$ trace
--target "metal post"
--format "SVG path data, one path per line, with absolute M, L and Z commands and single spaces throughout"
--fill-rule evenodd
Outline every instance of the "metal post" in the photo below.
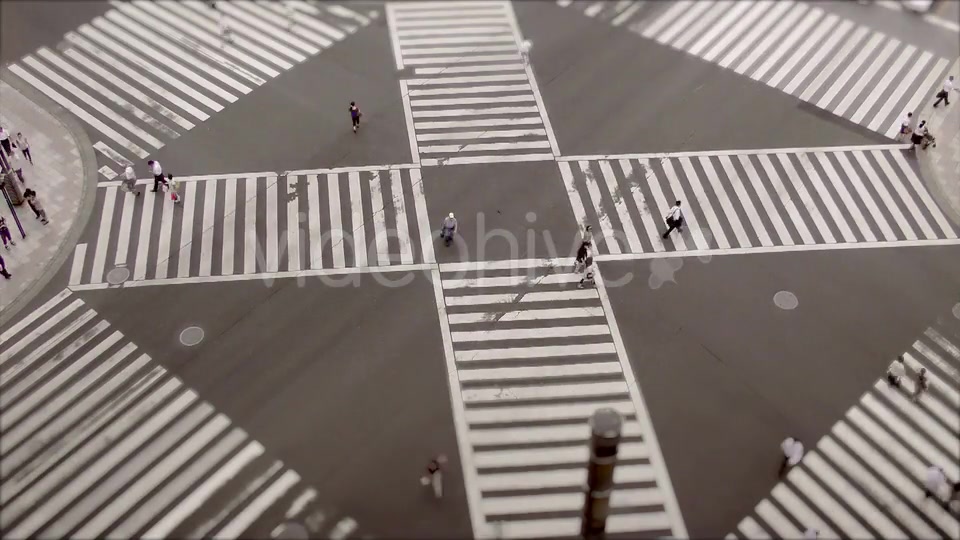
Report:
M 6 191 L 4 184 L 7 180 L 5 175 L 12 173 L 7 173 L 0 176 L 0 189 L 11 213 L 18 228 L 22 238 L 25 239 L 26 235 L 18 216 L 15 207 Z
M 616 410 L 609 408 L 596 410 L 590 420 L 591 434 L 590 457 L 581 532 L 584 539 L 604 539 L 606 522 L 610 508 L 610 497 L 614 488 L 614 471 L 617 459 L 618 446 L 621 438 L 622 418 Z

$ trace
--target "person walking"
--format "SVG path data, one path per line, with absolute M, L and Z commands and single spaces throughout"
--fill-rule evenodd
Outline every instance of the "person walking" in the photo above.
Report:
M 929 381 L 926 368 L 921 368 L 918 373 L 917 379 L 914 390 L 912 398 L 913 402 L 917 402 L 921 396 L 929 387 Z
M 9 250 L 9 245 L 15 246 L 16 244 L 12 237 L 10 230 L 4 217 L 0 217 L 0 239 L 2 239 L 3 244 L 6 249 Z
M 432 490 L 435 498 L 440 499 L 443 495 L 442 472 L 442 467 L 448 461 L 442 453 L 429 461 L 427 467 L 425 475 L 421 477 L 420 481 L 422 486 L 432 486 Z
M 167 182 L 164 178 L 162 168 L 159 162 L 154 160 L 150 160 L 147 164 L 151 168 L 151 172 L 154 177 L 154 183 L 153 187 L 152 192 L 157 192 L 159 185 L 162 184 L 166 186 Z
M 903 376 L 905 375 L 905 367 L 903 355 L 899 355 L 895 361 L 889 366 L 886 376 L 889 385 L 898 388 L 900 388 Z
M 349 109 L 351 115 L 353 131 L 357 132 L 360 125 L 360 119 L 362 115 L 358 107 L 355 102 L 351 102 Z
M 781 447 L 784 457 L 778 475 L 782 477 L 787 470 L 800 462 L 804 454 L 804 447 L 801 441 L 793 437 L 788 437 L 781 443 Z
M 916 150 L 917 145 L 919 145 L 923 143 L 926 132 L 926 120 L 921 120 L 918 126 L 913 131 L 910 136 L 911 138 L 911 150 Z
M 9 135 L 4 128 L 0 125 L 0 146 L 7 155 L 12 157 L 11 143 Z
M 452 211 L 443 221 L 441 231 L 441 238 L 445 240 L 445 245 L 449 246 L 453 240 L 453 236 L 457 233 L 458 227 L 458 223 Z
M 675 204 L 664 217 L 668 229 L 663 233 L 662 238 L 666 239 L 675 228 L 681 235 L 683 231 L 682 228 L 684 224 L 684 218 L 681 208 L 681 201 L 677 200 Z
M 941 89 L 935 96 L 937 98 L 933 105 L 934 108 L 936 108 L 942 100 L 946 106 L 949 106 L 949 93 L 954 90 L 954 76 L 951 75 L 945 80 Z
M 15 142 L 15 146 L 20 149 L 25 159 L 27 159 L 30 164 L 33 165 L 32 156 L 30 150 L 29 142 L 25 136 L 23 136 L 22 132 L 18 132 L 16 138 Z
M 592 244 L 593 235 L 592 226 L 590 225 L 585 225 L 583 232 L 582 230 L 581 244 L 585 242 Z
M 576 257 L 574 270 L 582 276 L 578 284 L 578 288 L 583 288 L 586 281 L 587 282 L 593 283 L 594 279 L 593 268 L 592 245 L 590 241 L 583 241 L 578 251 Z
M 124 171 L 124 179 L 121 185 L 121 189 L 129 193 L 132 193 L 136 196 L 140 196 L 140 192 L 136 190 L 136 175 L 132 165 L 128 164 Z
M 167 179 L 169 184 L 169 188 L 171 195 L 171 199 L 175 205 L 182 201 L 182 198 L 180 194 L 181 181 L 175 181 L 173 175 L 168 173 Z
M 40 219 L 42 224 L 47 225 L 49 222 L 47 215 L 35 191 L 31 189 L 27 189 L 24 193 L 24 196 L 32 210 L 33 210 L 37 219 Z
M 924 481 L 924 499 L 932 497 L 936 500 L 939 500 L 941 492 L 948 482 L 945 472 L 941 467 L 932 465 L 927 469 Z
M 4 278 L 9 280 L 12 276 L 7 270 L 4 259 L 3 258 L 1 254 L 0 257 L 0 273 Z
M 902 141 L 909 135 L 912 130 L 913 114 L 912 112 L 907 112 L 902 120 L 900 129 L 896 137 L 896 141 Z
M 530 61 L 529 54 L 532 47 L 532 42 L 529 40 L 523 40 L 520 44 L 519 49 L 524 65 L 529 65 Z

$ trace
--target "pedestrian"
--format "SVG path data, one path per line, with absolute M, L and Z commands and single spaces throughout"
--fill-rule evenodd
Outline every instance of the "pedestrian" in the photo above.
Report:
M 681 208 L 681 201 L 677 200 L 675 204 L 664 217 L 668 229 L 663 233 L 662 238 L 666 239 L 672 230 L 676 229 L 681 235 L 683 231 L 682 228 L 684 224 L 684 218 Z
M 166 187 L 167 182 L 164 178 L 162 168 L 159 162 L 154 160 L 150 160 L 147 164 L 151 168 L 151 172 L 154 177 L 154 183 L 153 187 L 152 192 L 156 192 L 160 184 L 162 184 Z
M 912 112 L 907 112 L 903 118 L 901 124 L 900 130 L 897 135 L 896 138 L 897 141 L 902 141 L 909 135 L 912 130 L 913 114 Z
M 583 230 L 581 240 L 581 244 L 585 242 L 592 244 L 592 240 L 593 236 L 592 227 L 591 225 L 586 225 Z
M 927 469 L 924 484 L 925 488 L 924 493 L 924 499 L 932 497 L 938 501 L 943 488 L 948 484 L 947 476 L 942 468 L 934 465 L 932 465 Z
M 421 477 L 420 481 L 423 486 L 431 485 L 435 498 L 439 499 L 443 496 L 442 473 L 442 467 L 447 461 L 445 456 L 441 454 L 430 460 L 428 463 L 425 475 Z
M 917 379 L 914 390 L 912 398 L 914 402 L 917 402 L 921 396 L 929 387 L 929 381 L 926 368 L 921 368 L 918 373 Z
M 23 132 L 18 132 L 16 138 L 15 144 L 21 151 L 24 157 L 28 160 L 31 165 L 33 165 L 31 152 L 30 151 L 29 143 L 26 137 L 21 133 Z
M 136 190 L 136 175 L 132 165 L 128 164 L 124 171 L 124 179 L 121 184 L 121 189 L 129 193 L 132 193 L 136 196 L 140 196 L 140 192 Z
M 529 40 L 525 40 L 521 42 L 519 49 L 524 65 L 529 65 L 529 54 L 532 47 L 532 42 Z
M 903 355 L 899 355 L 895 361 L 888 367 L 887 376 L 888 384 L 893 387 L 900 388 L 903 376 L 905 375 L 905 367 Z
M 3 258 L 1 254 L 0 257 L 0 273 L 4 278 L 9 280 L 12 276 L 7 270 L 4 259 Z
M 358 129 L 360 124 L 360 119 L 362 115 L 358 107 L 355 102 L 351 102 L 349 109 L 351 115 L 353 130 L 356 133 Z
M 37 219 L 40 219 L 42 224 L 47 225 L 49 222 L 47 215 L 35 191 L 31 189 L 28 189 L 23 193 L 29 205 L 34 212 Z
M 182 199 L 180 192 L 181 181 L 175 181 L 173 175 L 168 173 L 167 179 L 169 184 L 169 188 L 171 195 L 171 199 L 174 204 L 180 203 Z
M 592 255 L 588 255 L 584 260 L 582 264 L 581 278 L 578 284 L 578 288 L 584 288 L 585 284 L 594 285 L 594 274 L 593 259 Z
M 793 437 L 787 437 L 781 444 L 781 448 L 784 454 L 784 458 L 779 471 L 779 476 L 783 476 L 789 467 L 793 467 L 800 462 L 804 454 L 804 447 L 801 441 Z
M 594 278 L 592 264 L 593 264 L 592 249 L 592 245 L 590 241 L 583 241 L 577 252 L 575 261 L 574 272 L 581 274 L 581 279 L 578 284 L 578 288 L 584 288 L 585 281 L 593 283 Z
M 4 128 L 0 125 L 0 146 L 7 155 L 10 156 L 12 155 L 11 146 L 11 142 L 8 134 Z
M 945 105 L 949 107 L 949 92 L 954 90 L 954 83 L 953 85 L 954 76 L 951 75 L 945 80 L 941 89 L 935 96 L 937 98 L 933 105 L 934 109 L 938 106 L 941 101 L 944 101 Z
M 12 237 L 10 230 L 4 217 L 0 216 L 0 240 L 1 238 L 5 248 L 9 251 L 9 245 L 15 246 L 16 244 Z
M 453 236 L 457 233 L 458 227 L 458 223 L 452 211 L 444 220 L 442 224 L 441 237 L 445 241 L 445 245 L 449 246 L 453 239 Z
M 923 143 L 926 130 L 926 121 L 922 119 L 917 127 L 911 134 L 911 150 L 915 150 L 917 146 Z

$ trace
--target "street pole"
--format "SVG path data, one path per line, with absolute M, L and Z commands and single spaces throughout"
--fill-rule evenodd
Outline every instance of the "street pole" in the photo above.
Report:
M 610 498 L 614 488 L 614 471 L 617 459 L 618 445 L 621 439 L 622 419 L 618 412 L 610 408 L 603 408 L 595 411 L 589 422 L 591 428 L 590 457 L 581 532 L 583 539 L 599 540 L 604 538 L 606 522 L 610 508 Z

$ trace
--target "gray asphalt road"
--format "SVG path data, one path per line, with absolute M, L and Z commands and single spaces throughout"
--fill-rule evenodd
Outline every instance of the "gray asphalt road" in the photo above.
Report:
M 3 2 L 0 6 L 0 26 L 2 33 L 0 40 L 0 64 L 4 65 L 19 60 L 23 55 L 34 52 L 40 46 L 55 47 L 63 38 L 65 32 L 70 31 L 107 11 L 110 7 L 107 1 L 74 1 L 52 0 L 41 2 L 19 1 Z
M 732 530 L 774 486 L 781 456 L 778 444 L 787 436 L 800 437 L 810 448 L 882 374 L 892 359 L 905 350 L 940 316 L 948 315 L 960 289 L 957 247 L 943 247 L 798 253 L 606 263 L 601 267 L 606 283 L 630 279 L 624 286 L 607 288 L 637 379 L 648 405 L 689 532 L 694 537 L 718 537 Z M 773 295 L 780 291 L 791 291 L 800 304 L 789 312 L 774 306 Z

